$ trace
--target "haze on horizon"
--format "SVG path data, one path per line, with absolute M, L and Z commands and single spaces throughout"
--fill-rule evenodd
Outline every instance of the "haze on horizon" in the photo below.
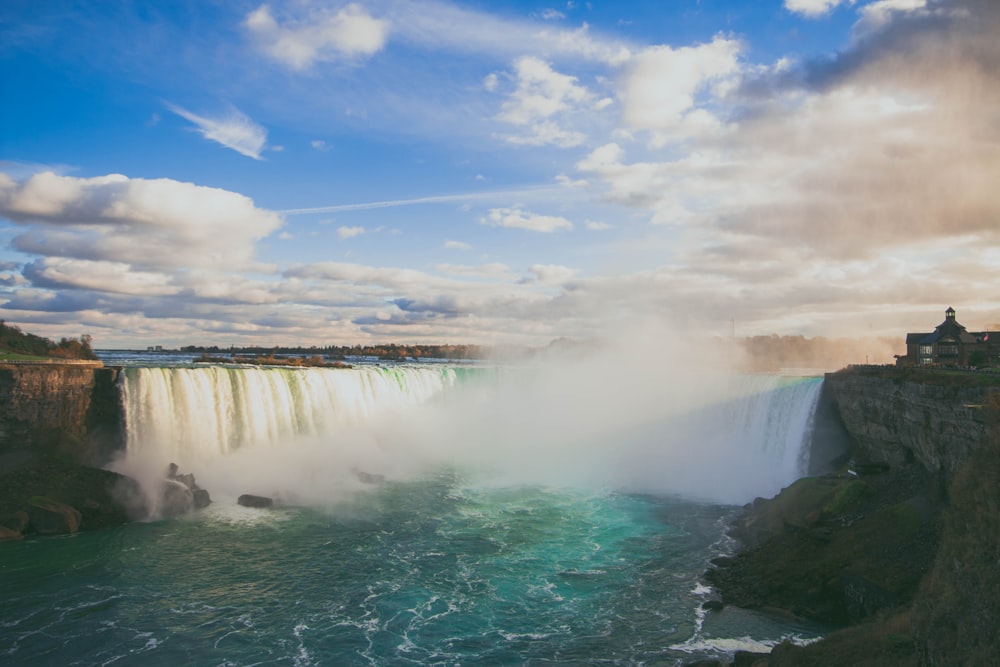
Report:
M 1000 322 L 1000 50 L 1000 3 L 989 0 L 681 0 L 669 3 L 400 0 L 198 3 L 14 2 L 0 5 L 0 246 L 0 319 L 48 337 L 90 334 L 98 347 L 352 344 L 374 342 L 544 345 L 557 337 L 592 338 L 648 323 L 711 336 L 777 334 L 879 337 L 933 329 L 949 305 L 972 331 Z

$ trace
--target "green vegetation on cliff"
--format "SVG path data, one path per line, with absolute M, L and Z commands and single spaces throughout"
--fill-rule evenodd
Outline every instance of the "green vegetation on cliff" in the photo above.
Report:
M 98 358 L 91 348 L 91 337 L 83 334 L 80 339 L 72 338 L 63 338 L 57 343 L 34 334 L 22 332 L 19 327 L 8 325 L 0 319 L 0 359 L 17 360 L 50 359 L 97 360 Z

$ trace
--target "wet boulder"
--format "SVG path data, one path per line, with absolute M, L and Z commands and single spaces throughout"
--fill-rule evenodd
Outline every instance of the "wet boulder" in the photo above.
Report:
M 176 517 L 191 511 L 194 507 L 193 491 L 184 484 L 176 480 L 165 479 L 161 488 L 159 512 L 162 517 Z
M 238 497 L 237 503 L 241 506 L 253 508 L 268 508 L 273 507 L 274 503 L 273 498 L 249 494 L 244 494 Z
M 31 528 L 37 533 L 43 535 L 50 535 L 73 534 L 78 532 L 82 519 L 81 513 L 73 507 L 42 496 L 35 496 L 28 501 L 27 512 Z

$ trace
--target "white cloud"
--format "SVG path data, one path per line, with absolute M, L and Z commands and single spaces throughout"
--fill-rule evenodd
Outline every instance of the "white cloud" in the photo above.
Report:
M 572 279 L 578 272 L 578 270 L 559 265 L 550 265 L 536 264 L 529 267 L 529 271 L 538 282 L 549 286 L 556 285 L 561 285 Z
M 559 113 L 575 109 L 590 99 L 592 95 L 586 87 L 578 85 L 576 77 L 561 74 L 553 70 L 549 64 L 538 58 L 526 55 L 515 62 L 515 75 L 517 82 L 517 88 L 503 104 L 498 118 L 503 121 L 519 125 L 527 125 L 533 122 L 548 119 Z
M 340 226 L 337 231 L 338 236 L 343 240 L 349 239 L 366 233 L 367 231 L 364 227 L 358 226 Z
M 447 240 L 444 244 L 444 248 L 448 249 L 452 249 L 466 251 L 471 250 L 472 246 L 468 243 L 459 241 L 451 240 Z
M 864 33 L 879 29 L 892 21 L 894 15 L 908 13 L 923 12 L 927 11 L 927 0 L 878 0 L 860 8 L 861 18 L 857 27 L 858 31 Z
M 310 144 L 312 148 L 318 151 L 325 152 L 332 150 L 333 146 L 328 144 L 323 140 L 311 140 Z
M 256 208 L 250 198 L 228 191 L 165 179 L 131 179 L 119 174 L 90 178 L 76 178 L 44 172 L 18 182 L 6 176 L 0 177 L 0 215 L 28 228 L 13 239 L 13 246 L 24 252 L 43 256 L 114 262 L 160 268 L 227 265 L 235 270 L 253 266 L 254 243 L 280 227 L 283 221 L 276 213 Z
M 181 289 L 173 284 L 169 275 L 163 273 L 133 270 L 130 265 L 123 262 L 96 261 L 55 257 L 48 257 L 36 261 L 25 267 L 24 273 L 35 286 L 62 287 L 94 290 L 120 294 L 150 296 L 177 295 Z
M 626 61 L 631 53 L 628 44 L 623 41 L 593 34 L 587 24 L 575 29 L 555 29 L 549 25 L 531 21 L 501 18 L 495 14 L 473 10 L 455 3 L 430 0 L 418 3 L 407 0 L 391 2 L 392 33 L 395 37 L 426 49 L 481 54 L 504 60 L 534 54 L 560 60 L 593 62 L 616 66 Z
M 361 5 L 350 4 L 336 11 L 316 9 L 301 17 L 291 18 L 282 25 L 272 15 L 269 6 L 263 5 L 247 15 L 243 25 L 252 35 L 267 54 L 282 64 L 294 70 L 304 70 L 319 62 L 372 56 L 384 48 L 388 35 L 388 22 L 372 17 Z
M 688 47 L 673 48 L 666 45 L 650 47 L 637 54 L 629 64 L 622 86 L 623 118 L 629 128 L 658 132 L 666 137 L 691 135 L 700 136 L 716 128 L 718 124 L 710 106 L 740 72 L 739 56 L 743 47 L 739 41 L 718 36 L 711 43 Z
M 788 11 L 801 14 L 810 18 L 817 18 L 828 13 L 834 8 L 842 4 L 848 3 L 853 4 L 857 0 L 784 0 L 784 6 Z
M 573 230 L 573 224 L 568 220 L 562 217 L 541 215 L 519 209 L 507 208 L 495 208 L 490 210 L 487 216 L 480 219 L 480 223 L 485 225 L 509 228 L 518 228 L 537 232 L 550 233 L 562 230 Z
M 507 265 L 502 263 L 488 263 L 483 265 L 471 266 L 465 265 L 439 264 L 434 267 L 439 271 L 447 275 L 477 278 L 504 279 L 510 279 L 514 276 Z
M 221 117 L 211 118 L 195 114 L 177 105 L 167 104 L 169 110 L 194 124 L 203 137 L 216 142 L 241 154 L 259 160 L 260 154 L 266 143 L 267 131 L 237 109 L 232 107 L 228 113 Z
M 614 229 L 614 226 L 605 222 L 589 220 L 586 220 L 584 224 L 587 230 L 596 231 L 605 231 L 609 230 Z
M 562 148 L 571 148 L 583 144 L 586 140 L 586 135 L 580 132 L 563 129 L 555 123 L 546 121 L 530 125 L 528 133 L 521 135 L 510 135 L 505 138 L 507 142 L 515 145 L 536 146 L 552 145 Z
M 579 85 L 576 77 L 558 73 L 546 62 L 531 55 L 517 59 L 514 66 L 516 87 L 502 105 L 497 120 L 526 128 L 526 134 L 507 136 L 506 140 L 511 144 L 536 146 L 551 145 L 567 148 L 582 144 L 586 139 L 586 135 L 578 131 L 561 127 L 556 118 L 562 119 L 585 110 L 595 97 L 585 86 Z

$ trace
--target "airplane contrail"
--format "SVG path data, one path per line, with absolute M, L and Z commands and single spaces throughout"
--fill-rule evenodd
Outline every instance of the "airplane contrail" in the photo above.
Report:
M 431 196 L 419 198 L 358 203 L 282 210 L 277 212 L 286 215 L 294 215 L 343 212 L 428 204 L 473 201 L 502 197 L 512 197 L 536 195 L 562 188 L 554 188 L 550 186 L 540 186 L 514 190 L 481 192 Z

